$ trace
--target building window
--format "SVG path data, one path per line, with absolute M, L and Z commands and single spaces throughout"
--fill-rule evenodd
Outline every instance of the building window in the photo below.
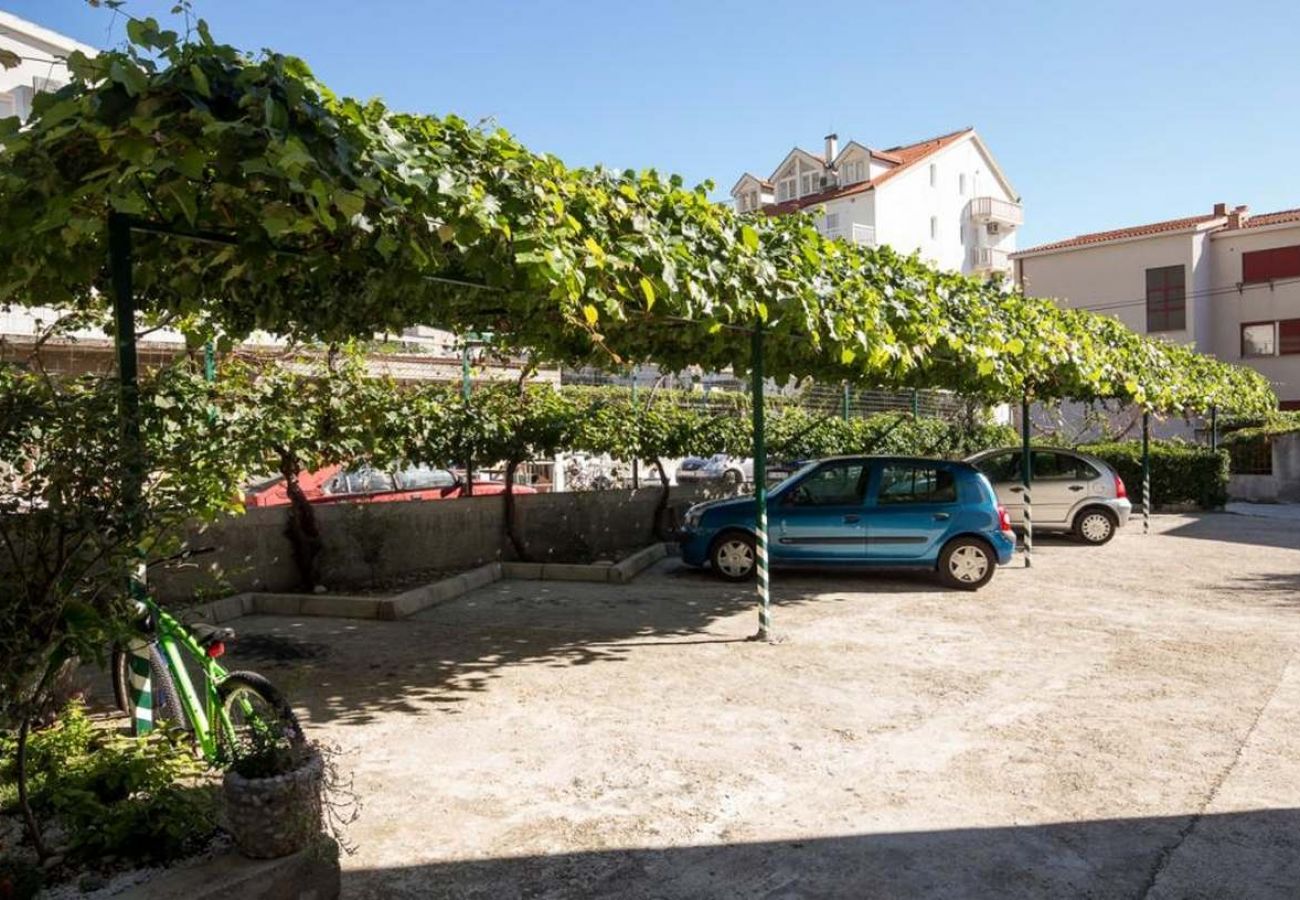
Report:
M 825 230 L 828 235 L 833 235 L 839 230 L 839 213 L 827 213 L 825 217 Z
M 1278 322 L 1278 355 L 1293 355 L 1300 354 L 1300 319 L 1289 319 Z
M 1241 354 L 1242 358 L 1272 356 L 1276 354 L 1275 323 L 1271 322 L 1242 324 L 1241 329 Z
M 1300 277 L 1300 245 L 1247 252 L 1242 253 L 1242 283 L 1262 282 Z
M 1158 332 L 1182 330 L 1186 327 L 1185 314 L 1185 266 L 1178 265 L 1146 269 L 1146 290 L 1147 332 Z
M 930 216 L 930 238 L 933 240 L 937 239 L 938 233 L 938 221 L 936 216 Z
M 806 172 L 801 175 L 800 186 L 800 195 L 804 196 L 816 193 L 821 190 L 821 173 L 817 172 Z
M 966 192 L 966 176 L 964 172 L 959 175 L 959 195 L 965 196 Z
M 778 181 L 778 192 L 777 197 L 778 201 L 783 201 L 793 199 L 795 195 L 796 178 L 792 176 Z
M 931 187 L 935 187 L 937 184 L 937 169 L 936 164 L 929 164 L 929 182 Z
M 845 163 L 841 168 L 841 185 L 851 185 L 865 180 L 864 165 L 863 161 L 859 160 L 857 161 Z

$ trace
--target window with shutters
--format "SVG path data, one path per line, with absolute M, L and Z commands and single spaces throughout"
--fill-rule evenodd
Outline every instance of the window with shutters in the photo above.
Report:
M 1289 278 L 1300 278 L 1300 245 L 1296 245 L 1242 253 L 1242 283 L 1266 282 Z
M 1146 294 L 1147 332 L 1157 332 L 1181 330 L 1186 328 L 1185 307 L 1185 266 L 1178 265 L 1146 269 Z
M 1300 317 L 1278 321 L 1278 355 L 1293 355 L 1300 354 Z

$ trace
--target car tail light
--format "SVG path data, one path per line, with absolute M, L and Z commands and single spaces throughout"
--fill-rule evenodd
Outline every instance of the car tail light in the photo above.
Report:
M 1006 508 L 999 504 L 997 507 L 999 529 L 1004 532 L 1012 532 L 1013 528 L 1009 514 Z
M 1116 498 L 1121 499 L 1127 498 L 1127 494 L 1126 487 L 1122 478 L 1116 473 L 1115 480 L 1115 490 Z
M 207 646 L 206 651 L 207 656 L 214 659 L 222 656 L 225 651 L 224 642 L 217 641 Z

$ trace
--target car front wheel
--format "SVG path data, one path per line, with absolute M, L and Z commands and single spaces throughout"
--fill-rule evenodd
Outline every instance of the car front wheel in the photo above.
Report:
M 1117 526 L 1115 516 L 1102 509 L 1094 508 L 1084 510 L 1076 521 L 1075 528 L 1076 535 L 1087 544 L 1096 545 L 1103 545 L 1112 539 L 1116 531 Z
M 755 543 L 752 537 L 741 532 L 732 532 L 721 536 L 714 544 L 710 556 L 710 560 L 713 570 L 719 577 L 729 581 L 742 581 L 752 577 L 755 571 Z
M 967 537 L 954 539 L 944 549 L 940 556 L 939 565 L 939 574 L 942 581 L 948 587 L 964 590 L 975 590 L 983 586 L 992 578 L 996 565 L 996 559 L 990 546 L 980 539 Z

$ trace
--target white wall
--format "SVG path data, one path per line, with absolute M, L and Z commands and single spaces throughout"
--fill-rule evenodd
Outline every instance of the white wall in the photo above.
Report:
M 1193 267 L 1196 261 L 1192 234 L 1184 233 L 1081 247 L 1019 260 L 1022 288 L 1031 296 L 1055 298 L 1065 306 L 1092 309 L 1115 317 L 1139 334 L 1146 332 L 1145 269 L 1173 265 L 1186 265 L 1188 291 L 1194 282 Z M 1189 304 L 1187 322 L 1189 330 L 1161 333 L 1168 339 L 1183 343 L 1193 340 L 1190 329 L 1195 319 L 1195 308 Z
M 988 236 L 983 227 L 970 223 L 968 205 L 974 197 L 990 196 L 1010 202 L 1016 202 L 993 173 L 990 162 L 969 135 L 894 176 L 875 188 L 877 240 L 903 253 L 920 252 L 923 257 L 944 269 L 968 272 L 972 269 L 969 249 L 980 246 L 992 246 L 1010 253 L 1015 248 L 1015 229 L 1004 229 L 999 236 Z M 932 216 L 936 218 L 938 236 L 931 240 L 930 221 Z M 966 174 L 965 194 L 959 192 L 960 176 Z M 930 182 L 930 165 L 935 166 L 935 185 Z
M 88 55 L 94 55 L 96 51 L 92 48 L 8 13 L 0 11 L 0 47 L 24 58 L 18 67 L 0 70 L 0 114 L 5 116 L 17 114 L 24 119 L 30 111 L 30 102 L 36 87 L 45 87 L 48 80 L 55 89 L 69 80 L 66 66 L 59 60 L 74 50 L 80 50 Z
M 1242 358 L 1240 351 L 1240 325 L 1245 322 L 1268 321 L 1300 317 L 1300 282 L 1248 285 L 1243 285 L 1240 293 L 1235 289 L 1242 276 L 1241 255 L 1246 252 L 1277 247 L 1300 245 L 1300 222 L 1280 227 L 1234 229 L 1217 232 L 1210 241 L 1210 257 L 1213 263 L 1210 287 L 1216 293 L 1206 301 L 1209 307 L 1214 351 L 1221 359 L 1251 366 L 1269 378 L 1281 401 L 1300 401 L 1300 355 Z

